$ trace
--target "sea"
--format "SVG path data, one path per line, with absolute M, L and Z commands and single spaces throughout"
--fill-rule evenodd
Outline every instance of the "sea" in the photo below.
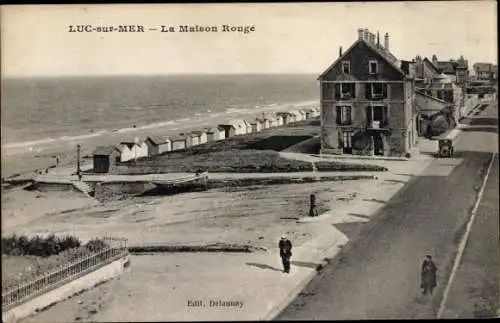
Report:
M 181 124 L 188 121 L 192 118 L 258 108 L 319 99 L 319 89 L 316 79 L 318 75 L 190 75 L 144 76 L 76 77 L 27 78 L 2 78 L 1 89 L 2 148 L 17 148 L 60 140 L 73 140 L 96 136 L 109 132 L 125 132 L 129 129 L 163 126 L 171 124 Z

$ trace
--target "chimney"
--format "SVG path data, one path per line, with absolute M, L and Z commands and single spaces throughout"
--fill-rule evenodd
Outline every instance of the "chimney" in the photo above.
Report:
M 343 53 L 342 49 L 343 49 L 341 45 L 339 48 L 339 57 L 341 57 Z
M 380 46 L 380 35 L 378 31 L 377 32 L 377 46 Z
M 369 41 L 369 32 L 367 28 L 365 28 L 364 31 L 364 39 L 365 41 Z
M 384 47 L 386 51 L 389 51 L 389 35 L 390 34 L 386 33 L 384 39 L 385 37 L 384 42 Z
M 363 39 L 364 30 L 361 28 L 359 28 L 358 31 L 358 38 L 359 40 Z
M 373 33 L 371 33 L 371 43 L 374 44 L 375 44 L 375 34 Z

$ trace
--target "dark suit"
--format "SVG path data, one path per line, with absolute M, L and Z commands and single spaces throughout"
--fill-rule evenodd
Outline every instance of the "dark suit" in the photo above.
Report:
M 280 253 L 280 257 L 281 257 L 284 269 L 284 272 L 288 273 L 290 270 L 290 259 L 292 255 L 292 245 L 290 240 L 286 239 L 280 239 L 279 244 Z

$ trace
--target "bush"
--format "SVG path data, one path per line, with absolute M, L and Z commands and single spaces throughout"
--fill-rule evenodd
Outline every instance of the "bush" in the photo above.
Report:
M 2 237 L 1 248 L 2 246 L 2 254 L 5 255 L 17 256 L 22 255 L 30 255 L 34 256 L 47 257 L 61 253 L 63 251 L 80 247 L 81 244 L 78 238 L 68 235 L 61 238 L 52 234 L 44 238 L 37 235 L 31 238 L 23 235 L 18 237 L 14 234 L 8 237 Z
M 84 246 L 92 252 L 98 252 L 110 246 L 104 241 L 100 239 L 93 239 L 89 241 L 88 241 L 86 245 Z

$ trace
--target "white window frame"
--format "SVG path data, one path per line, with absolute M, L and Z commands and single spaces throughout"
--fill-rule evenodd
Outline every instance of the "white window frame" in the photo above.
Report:
M 377 74 L 378 72 L 378 61 L 374 60 L 369 60 L 369 65 L 368 63 L 369 70 L 369 74 L 374 75 L 372 74 Z M 375 71 L 372 71 L 372 64 L 375 64 Z
M 335 106 L 335 110 L 337 110 L 337 107 L 340 107 L 341 113 L 340 121 L 340 125 L 345 125 L 352 124 L 353 120 L 353 108 L 351 104 L 339 104 Z M 345 108 L 349 108 L 350 112 L 350 118 L 349 121 L 346 117 L 347 113 Z
M 350 61 L 342 61 L 341 64 L 342 73 L 344 74 L 350 74 Z M 348 72 L 346 73 L 344 71 L 344 66 L 348 66 L 347 67 Z

